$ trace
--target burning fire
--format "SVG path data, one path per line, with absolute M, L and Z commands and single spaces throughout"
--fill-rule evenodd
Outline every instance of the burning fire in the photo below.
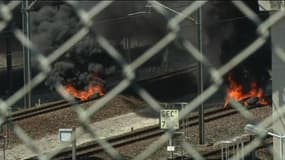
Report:
M 104 96 L 103 87 L 100 85 L 89 85 L 87 89 L 88 90 L 78 90 L 74 88 L 71 84 L 69 84 L 65 86 L 65 90 L 71 95 L 76 98 L 80 99 L 80 101 L 85 101 L 89 99 L 92 95 L 97 94 L 100 96 Z
M 243 86 L 234 81 L 232 75 L 229 75 L 228 78 L 229 85 L 227 90 L 227 94 L 225 99 L 225 103 L 224 106 L 226 107 L 231 99 L 232 99 L 239 102 L 243 102 L 243 105 L 248 106 L 247 102 L 245 100 L 249 98 L 258 98 L 258 103 L 262 105 L 266 105 L 269 103 L 263 98 L 264 96 L 264 94 L 262 89 L 258 87 L 256 82 L 251 82 L 250 85 L 250 90 L 246 93 L 243 92 Z

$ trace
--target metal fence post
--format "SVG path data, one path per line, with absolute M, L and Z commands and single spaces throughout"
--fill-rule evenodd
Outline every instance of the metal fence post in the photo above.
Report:
M 221 144 L 221 159 L 224 160 L 228 160 L 229 158 L 230 153 L 229 152 L 229 147 L 231 143 L 232 145 L 232 141 L 222 141 Z
M 283 137 L 284 136 L 280 135 L 280 159 L 283 160 L 283 156 L 284 158 L 283 153 Z
M 31 61 L 30 48 L 23 46 L 23 66 L 24 80 L 24 84 L 26 84 L 30 82 L 31 80 Z M 22 29 L 27 38 L 30 39 L 30 26 L 29 22 L 30 20 L 29 12 L 27 9 L 29 5 L 29 0 L 26 0 L 22 2 Z M 31 91 L 28 92 L 28 93 L 24 95 L 24 107 L 27 108 L 31 107 Z
M 4 136 L 3 143 L 3 160 L 6 160 L 6 150 L 5 152 L 6 148 L 6 138 Z

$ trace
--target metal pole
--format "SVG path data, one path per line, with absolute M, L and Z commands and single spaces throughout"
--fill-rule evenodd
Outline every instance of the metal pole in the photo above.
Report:
M 76 140 L 75 136 L 76 138 L 75 129 L 74 127 L 72 130 L 72 140 L 73 138 L 72 143 L 72 160 L 76 160 Z
M 222 143 L 221 148 L 221 160 L 224 160 L 224 147 Z
M 12 91 L 12 85 L 13 87 L 12 82 L 12 54 L 11 50 L 9 37 L 6 37 L 6 56 L 7 72 L 7 78 L 8 88 L 8 92 L 11 93 Z
M 205 143 L 204 141 L 205 137 L 204 132 L 204 102 L 201 102 L 201 104 L 199 108 L 199 142 L 200 144 L 204 144 Z M 199 50 L 202 54 L 203 50 L 203 42 L 202 25 L 202 7 L 200 7 L 198 11 L 198 17 L 197 15 L 198 21 L 198 40 Z M 200 61 L 199 63 L 199 73 L 198 83 L 199 85 L 198 90 L 198 94 L 201 95 L 203 94 L 204 84 L 203 69 L 203 65 Z
M 128 63 L 131 63 L 131 56 L 130 53 L 131 55 L 130 48 L 131 50 L 130 45 L 130 36 L 127 36 L 126 40 L 127 42 L 127 53 Z
M 169 140 L 169 145 L 172 146 L 173 146 L 173 141 L 172 143 L 173 138 L 172 136 Z M 173 160 L 174 158 L 173 151 L 171 151 L 171 159 Z
M 241 141 L 241 149 L 242 153 L 241 151 L 242 156 L 242 160 L 246 159 L 245 158 L 245 155 L 243 150 L 244 148 L 244 143 L 245 142 Z M 253 154 L 252 156 L 254 156 L 254 157 L 252 157 L 252 160 L 254 160 L 255 159 L 255 156 Z
M 26 47 L 23 46 L 23 67 L 24 81 L 24 85 L 25 85 L 31 81 L 31 68 L 30 63 L 31 65 L 31 60 L 30 49 Z M 26 1 L 22 1 L 22 29 L 27 38 L 30 39 L 30 34 L 29 17 L 29 13 L 27 10 L 27 9 L 29 6 L 29 0 L 24 0 Z M 28 92 L 24 97 L 24 107 L 27 108 L 31 107 L 31 92 Z
M 280 137 L 280 159 L 283 160 L 283 138 L 281 134 Z
M 250 158 L 253 160 L 255 160 L 255 155 L 252 151 L 250 154 Z M 254 139 L 255 138 L 251 135 L 250 134 L 250 139 L 249 143 L 251 143 Z
M 6 137 L 3 137 L 3 160 L 6 160 Z

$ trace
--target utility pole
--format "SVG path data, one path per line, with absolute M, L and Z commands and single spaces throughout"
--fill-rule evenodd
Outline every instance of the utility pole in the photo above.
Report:
M 29 48 L 24 46 L 23 47 L 23 69 L 24 81 L 24 85 L 30 83 L 31 79 L 31 53 Z M 29 11 L 27 10 L 29 6 L 29 0 L 23 0 L 22 3 L 22 30 L 28 39 L 30 39 L 30 26 L 29 19 L 30 19 L 29 15 Z M 24 97 L 24 108 L 28 108 L 31 107 L 31 91 L 29 91 Z
M 205 143 L 204 141 L 205 137 L 204 132 L 204 102 L 201 102 L 201 104 L 199 108 L 199 142 L 200 144 L 204 144 Z M 202 21 L 202 5 L 197 12 L 198 26 L 198 44 L 200 53 L 203 53 L 203 46 Z M 202 63 L 200 62 L 199 61 L 198 72 L 198 95 L 202 95 L 204 90 L 204 82 L 203 67 L 204 67 Z

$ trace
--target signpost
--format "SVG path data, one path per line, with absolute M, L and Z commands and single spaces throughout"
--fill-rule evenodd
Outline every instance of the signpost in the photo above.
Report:
M 172 128 L 175 129 L 179 129 L 179 110 L 177 109 L 164 109 L 160 111 L 160 128 L 163 129 L 168 129 Z
M 160 128 L 163 129 L 179 129 L 179 110 L 177 109 L 162 109 L 160 112 Z M 167 147 L 167 151 L 171 152 L 171 159 L 173 159 L 173 154 L 175 150 L 175 147 L 172 142 L 172 138 L 170 138 L 169 141 L 169 145 Z
M 72 143 L 72 160 L 76 160 L 76 147 L 75 132 L 75 128 L 61 128 L 63 129 L 59 129 L 59 139 L 61 143 Z
M 187 116 L 181 119 L 179 117 L 179 112 L 184 109 L 187 104 L 188 103 L 182 102 L 178 102 L 180 103 L 162 103 L 163 109 L 160 110 L 160 118 L 159 120 L 160 124 L 160 128 L 165 130 L 170 129 L 176 130 L 172 136 L 169 140 L 169 142 L 166 150 L 171 153 L 168 159 L 174 159 L 174 156 L 180 155 L 181 157 L 184 154 L 183 147 L 181 146 L 183 142 L 187 136 L 189 132 L 187 126 L 187 120 L 189 117 Z M 176 131 L 179 129 L 183 130 L 181 131 Z

